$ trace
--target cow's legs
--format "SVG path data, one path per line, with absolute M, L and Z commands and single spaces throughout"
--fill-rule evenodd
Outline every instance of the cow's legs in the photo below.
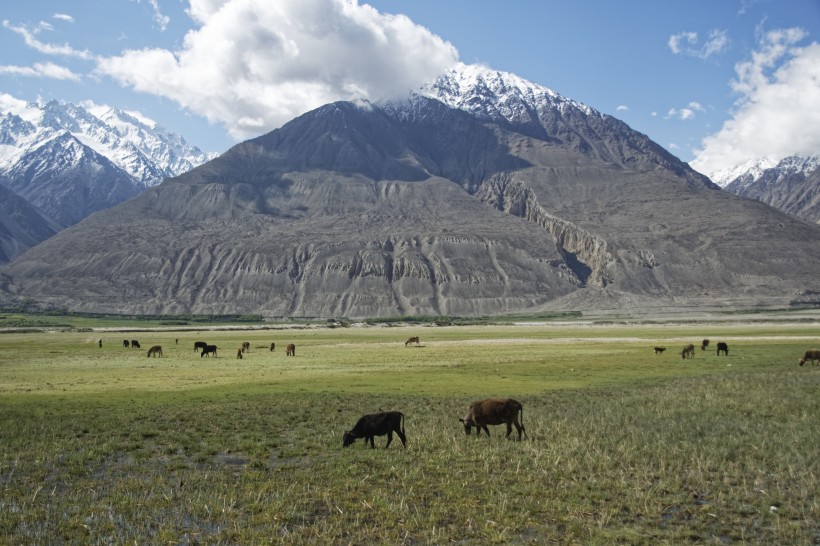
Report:
M 385 449 L 387 449 L 392 441 L 393 437 L 393 435 L 392 431 L 388 431 L 388 435 L 387 442 L 385 446 Z
M 489 438 L 490 434 L 490 432 L 486 424 L 483 424 L 479 429 L 479 434 L 482 427 L 483 428 Z
M 366 442 L 365 442 L 366 444 L 368 440 L 370 444 L 372 449 L 376 448 L 375 447 L 374 440 L 374 436 L 372 435 L 366 437 Z
M 509 438 L 510 435 L 512 431 L 512 426 L 511 422 L 507 422 L 506 425 L 507 431 L 505 437 L 505 438 Z M 517 422 L 516 425 L 517 427 Z
M 396 428 L 396 432 L 402 443 L 404 448 L 406 449 L 406 437 L 404 433 L 400 430 Z

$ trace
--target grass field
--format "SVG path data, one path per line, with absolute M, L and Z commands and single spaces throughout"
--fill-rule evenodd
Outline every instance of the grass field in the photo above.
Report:
M 176 331 L 169 329 L 121 332 L 104 329 L 0 333 L 0 544 L 542 544 L 820 544 L 818 484 L 820 366 L 796 366 L 801 352 L 820 345 L 820 327 L 816 321 L 740 321 L 713 323 L 596 324 L 589 322 L 447 327 L 425 326 Z M 505 441 L 503 427 L 491 427 L 492 437 L 466 436 L 459 422 L 471 400 L 499 396 L 522 401 L 528 440 Z M 397 440 L 386 450 L 381 436 L 374 451 L 360 441 L 343 450 L 342 435 L 362 414 L 395 409 L 406 413 L 407 449 Z M 711 338 L 712 348 L 684 362 L 678 354 L 685 343 L 698 345 L 703 337 Z M 192 344 L 200 339 L 220 346 L 218 358 L 200 358 Z M 726 340 L 730 356 L 715 356 L 714 343 Z M 146 358 L 151 345 L 162 345 L 164 358 Z M 240 361 L 235 354 L 244 340 L 252 348 Z M 403 344 L 411 334 L 422 337 L 419 348 Z M 143 349 L 123 348 L 125 339 L 139 339 Z M 285 357 L 285 344 L 296 344 L 297 357 Z M 652 353 L 655 344 L 669 348 L 661 357 Z

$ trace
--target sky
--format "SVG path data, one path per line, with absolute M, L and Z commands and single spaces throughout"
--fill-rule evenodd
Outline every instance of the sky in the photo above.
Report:
M 363 99 L 375 101 L 404 96 L 457 62 L 482 64 L 500 71 L 510 72 L 620 119 L 706 174 L 754 159 L 820 153 L 820 0 L 369 0 L 0 0 L 0 112 L 24 101 L 64 100 L 69 102 L 103 104 L 141 113 L 207 152 L 221 152 L 240 141 L 269 132 L 297 116 L 332 101 Z

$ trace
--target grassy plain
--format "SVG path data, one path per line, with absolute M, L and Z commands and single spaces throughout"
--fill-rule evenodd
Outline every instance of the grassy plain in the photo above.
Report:
M 820 327 L 816 321 L 727 322 L 713 323 L 596 324 L 589 322 L 447 327 L 294 328 L 267 330 L 50 331 L 0 334 L 0 544 L 106 543 L 228 544 L 532 544 L 816 544 L 820 541 L 818 472 L 820 367 L 797 367 L 797 359 L 806 349 L 820 346 Z M 491 427 L 492 437 L 465 436 L 458 420 L 471 400 L 493 396 L 513 397 L 523 402 L 528 441 L 505 441 L 502 427 Z M 367 448 L 361 441 L 343 450 L 341 436 L 362 414 L 396 409 L 406 413 L 407 450 L 395 439 L 389 450 Z M 708 336 L 714 347 L 684 362 L 677 353 L 685 343 L 698 343 Z M 218 358 L 200 358 L 192 349 L 198 338 L 220 346 Z M 729 357 L 717 357 L 713 350 L 718 339 L 729 343 Z M 146 358 L 147 347 L 162 344 L 164 358 Z M 235 353 L 243 340 L 251 343 L 251 351 L 240 361 Z M 139 339 L 143 349 L 123 348 L 122 339 Z M 405 338 L 420 335 L 421 347 L 404 347 Z M 297 357 L 285 357 L 285 344 L 296 343 Z M 669 348 L 662 357 L 652 354 L 655 344 Z

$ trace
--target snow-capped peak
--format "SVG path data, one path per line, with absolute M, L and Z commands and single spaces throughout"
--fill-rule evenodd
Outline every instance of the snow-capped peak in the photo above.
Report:
M 484 65 L 459 63 L 433 82 L 424 86 L 419 90 L 419 94 L 437 99 L 451 107 L 461 109 L 482 117 L 491 118 L 501 118 L 513 123 L 527 123 L 538 110 L 546 107 L 559 109 L 570 108 L 581 110 L 587 115 L 599 113 L 586 105 L 562 96 L 549 88 L 530 82 L 512 73 L 494 70 Z
M 820 155 L 803 156 L 795 155 L 780 159 L 766 157 L 752 159 L 738 165 L 709 173 L 709 178 L 721 187 L 725 187 L 734 182 L 743 186 L 747 186 L 757 181 L 768 171 L 775 169 L 783 175 L 790 175 L 800 172 L 811 172 L 820 167 Z

